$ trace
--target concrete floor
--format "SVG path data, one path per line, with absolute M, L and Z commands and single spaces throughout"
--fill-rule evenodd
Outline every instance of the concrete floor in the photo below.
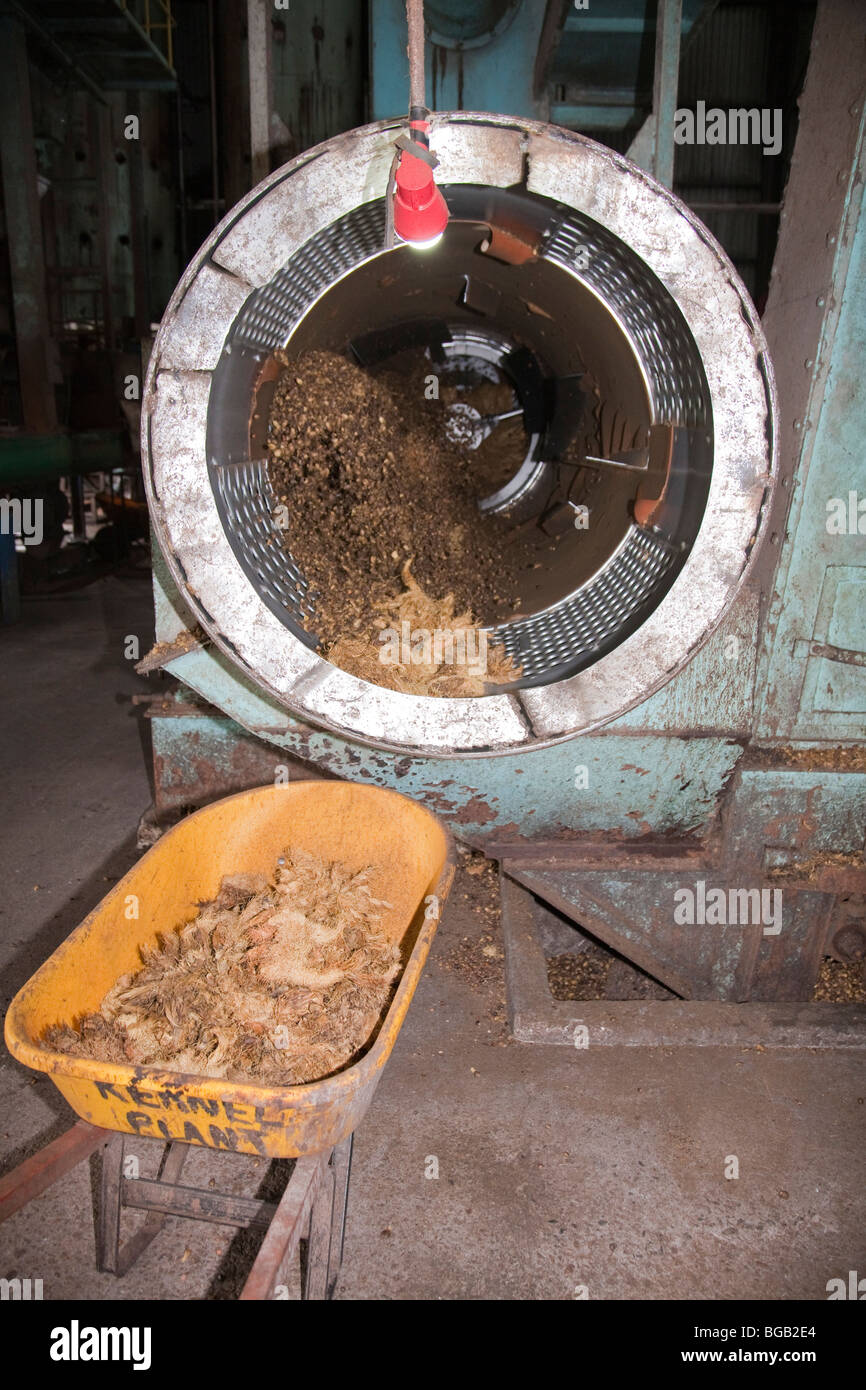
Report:
M 580 1050 L 513 1043 L 506 1030 L 502 953 L 493 873 L 464 856 L 450 904 L 400 1039 L 356 1141 L 344 1267 L 337 1297 L 349 1299 L 688 1299 L 825 1299 L 827 1280 L 865 1271 L 866 1085 L 862 1053 L 695 1050 Z M 3 1010 L 15 991 L 134 860 L 136 821 L 150 800 L 145 723 L 131 703 L 133 693 L 158 688 L 136 675 L 124 654 L 125 637 L 136 634 L 145 653 L 151 627 L 149 587 L 140 579 L 111 579 L 57 599 L 25 601 L 23 622 L 0 632 L 3 819 L 0 960 Z M 94 1272 L 90 1169 L 84 1164 L 0 1227 L 0 1276 L 42 1278 L 45 1298 L 234 1298 L 249 1261 L 250 1245 L 225 1229 L 173 1220 L 123 1281 Z M 49 1081 L 22 1068 L 4 1053 L 0 1074 L 0 1168 L 5 1171 L 68 1126 L 72 1115 Z M 252 1193 L 267 1174 L 263 1161 L 194 1150 L 185 1181 Z M 156 1163 L 155 1145 L 136 1140 L 142 1176 Z M 723 1176 L 729 1155 L 739 1159 L 739 1179 Z

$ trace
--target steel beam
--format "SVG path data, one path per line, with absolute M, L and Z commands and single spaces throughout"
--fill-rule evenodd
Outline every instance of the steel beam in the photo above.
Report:
M 31 103 L 26 36 L 22 25 L 10 15 L 0 15 L 0 44 L 5 55 L 4 79 L 0 84 L 0 136 L 5 217 L 8 244 L 20 388 L 24 428 L 31 433 L 49 433 L 56 429 L 57 417 L 51 366 L 43 242 L 37 185 L 37 169 Z
M 253 187 L 270 173 L 271 116 L 273 101 L 270 9 L 259 0 L 247 0 L 250 123 L 251 179 Z
M 60 43 L 58 43 L 52 33 L 47 30 L 16 0 L 6 0 L 14 12 L 40 39 L 50 50 L 58 60 L 66 66 L 95 98 L 103 106 L 107 104 L 104 93 L 97 83 L 67 53 Z
M 658 0 L 658 11 L 655 29 L 655 60 L 652 110 L 631 143 L 628 152 L 629 157 L 667 186 L 673 188 L 674 162 L 674 126 L 678 84 L 682 29 L 682 0 Z
M 656 36 L 653 100 L 654 129 L 653 172 L 658 180 L 669 188 L 673 188 L 674 162 L 674 124 L 678 85 L 680 42 L 682 19 L 682 0 L 659 0 Z
M 866 568 L 863 557 L 864 521 L 857 516 L 858 500 L 864 496 L 863 439 L 866 428 L 866 390 L 863 378 L 866 311 L 866 215 L 864 209 L 866 146 L 862 60 L 862 7 L 858 0 L 823 0 L 818 6 L 809 65 L 800 104 L 800 117 L 764 322 L 777 374 L 781 420 L 779 489 L 771 529 L 771 544 L 759 561 L 758 573 L 778 564 L 774 593 L 764 633 L 758 685 L 763 697 L 757 732 L 762 739 L 862 740 L 866 705 L 860 660 L 866 653 Z M 832 498 L 847 515 L 845 526 L 832 528 L 828 511 Z

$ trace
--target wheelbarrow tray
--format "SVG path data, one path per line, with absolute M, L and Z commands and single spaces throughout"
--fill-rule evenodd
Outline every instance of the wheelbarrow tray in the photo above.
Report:
M 418 983 L 454 873 L 454 850 L 450 834 L 432 813 L 394 791 L 340 782 L 310 781 L 255 789 L 225 798 L 193 814 L 164 834 L 18 992 L 6 1015 L 5 1036 L 10 1052 L 25 1065 L 47 1073 L 78 1115 L 97 1126 L 111 1130 L 272 1157 L 290 1157 L 329 1150 L 353 1132 L 367 1110 Z M 40 1040 L 49 1025 L 75 1022 L 97 1009 L 119 977 L 141 968 L 140 949 L 195 918 L 199 905 L 216 897 L 224 875 L 243 872 L 271 873 L 287 845 L 360 869 L 369 866 L 371 893 L 391 906 L 382 913 L 382 927 L 401 948 L 402 967 L 394 994 L 371 1045 L 359 1060 L 326 1078 L 303 1085 L 279 1087 L 192 1075 L 150 1066 L 123 1065 L 57 1053 Z

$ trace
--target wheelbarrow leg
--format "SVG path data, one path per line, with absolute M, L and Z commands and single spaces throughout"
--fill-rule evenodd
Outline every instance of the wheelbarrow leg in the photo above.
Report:
M 335 1197 L 335 1173 L 330 1159 L 323 1164 L 321 1181 L 311 1207 L 307 1245 L 306 1268 L 302 1293 L 305 1301 L 324 1301 L 328 1296 L 331 1235 Z
M 329 1300 L 333 1297 L 343 1260 L 348 1192 L 351 1169 L 354 1136 L 351 1134 L 334 1149 L 331 1161 L 334 1172 L 334 1196 L 330 1238 L 327 1297 Z
M 119 1276 L 125 1275 L 146 1248 L 163 1229 L 166 1218 L 165 1214 L 157 1212 L 149 1212 L 140 1227 L 128 1240 L 120 1250 L 117 1272 Z M 167 1143 L 161 1162 L 158 1178 L 159 1182 L 173 1185 L 179 1182 L 185 1160 L 190 1146 L 178 1141 Z M 133 1184 L 137 1180 L 123 1177 L 121 1184 L 121 1202 L 124 1206 L 124 1190 L 127 1183 Z
M 102 1158 L 99 1202 L 95 1226 L 96 1264 L 100 1272 L 118 1273 L 121 1202 L 121 1190 L 124 1149 L 124 1137 L 116 1133 L 105 1147 Z
M 134 1184 L 136 1180 L 127 1178 L 123 1172 L 125 1144 L 124 1136 L 116 1135 L 107 1147 L 103 1160 L 100 1203 L 97 1224 L 97 1267 L 100 1271 L 113 1273 L 119 1277 L 125 1275 L 140 1256 L 164 1227 L 166 1216 L 158 1211 L 148 1213 L 138 1230 L 120 1247 L 120 1218 L 125 1202 L 125 1188 L 128 1183 Z M 179 1181 L 189 1145 L 175 1141 L 166 1145 L 157 1180 L 165 1184 L 175 1184 Z
M 307 1155 L 297 1159 L 291 1176 L 269 1225 L 266 1235 L 240 1296 L 241 1301 L 265 1300 L 273 1298 L 287 1276 L 290 1261 L 297 1257 L 299 1243 L 309 1225 L 309 1218 L 328 1166 L 327 1155 Z
M 353 1136 L 351 1135 L 333 1150 L 311 1213 L 307 1253 L 306 1275 L 303 1294 L 305 1300 L 330 1300 L 333 1296 L 342 1263 L 349 1178 L 351 1166 Z

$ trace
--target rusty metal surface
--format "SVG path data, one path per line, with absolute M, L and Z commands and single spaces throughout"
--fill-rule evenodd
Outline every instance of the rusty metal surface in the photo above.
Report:
M 684 887 L 699 893 L 698 884 L 703 882 L 708 890 L 728 884 L 721 876 L 696 869 L 692 875 L 645 870 L 637 873 L 602 871 L 519 868 L 506 859 L 502 861 L 502 871 L 570 917 L 597 938 L 684 999 L 742 999 L 747 997 L 745 984 L 761 927 L 715 929 L 697 924 L 678 925 L 675 919 L 676 893 Z
M 729 844 L 729 855 L 733 863 L 750 863 L 765 873 L 784 870 L 796 871 L 798 865 L 811 865 L 823 855 L 851 854 L 851 869 L 864 872 L 863 852 L 866 845 L 866 776 L 861 772 L 835 771 L 820 767 L 744 769 L 738 772 L 725 813 L 725 831 Z M 814 884 L 816 878 L 801 874 Z
M 518 885 L 503 878 L 503 917 L 509 1021 L 517 1041 L 570 1046 L 580 1051 L 598 1046 L 659 1048 L 678 1047 L 843 1048 L 866 1049 L 866 1006 L 798 1003 L 746 1003 L 663 1001 L 647 1000 L 612 1003 L 608 1001 L 560 1001 L 552 998 L 548 984 L 547 969 L 531 895 Z
M 636 846 L 641 857 L 629 862 L 629 847 L 615 844 L 548 844 L 512 854 L 506 843 L 497 847 L 509 874 L 684 998 L 809 1000 L 831 932 L 838 895 L 862 894 L 866 885 L 866 779 L 860 771 L 833 771 L 822 765 L 812 768 L 757 766 L 735 772 L 718 826 L 697 846 L 674 838 L 665 845 Z M 685 889 L 697 896 L 699 883 L 705 895 L 718 888 L 739 907 L 741 893 L 765 893 L 768 910 L 778 902 L 779 922 L 752 921 L 717 926 L 676 920 L 677 893 Z
M 50 1187 L 56 1181 L 112 1139 L 112 1133 L 79 1120 L 70 1129 L 0 1178 L 0 1223 Z
M 121 1188 L 121 1201 L 123 1207 L 155 1213 L 242 1227 L 258 1226 L 267 1228 L 276 1209 L 275 1204 L 259 1199 L 221 1193 L 211 1189 L 200 1189 L 156 1180 L 123 1178 Z
M 781 930 L 778 936 L 771 936 L 762 932 L 755 937 L 756 949 L 749 977 L 747 998 L 751 1000 L 811 1001 L 823 956 L 834 903 L 833 895 L 807 890 L 793 891 L 773 882 L 770 891 L 779 890 L 784 905 Z
M 599 734 L 572 740 L 566 746 L 527 750 L 513 756 L 441 760 L 417 756 L 400 757 L 353 743 L 300 722 L 281 712 L 212 653 L 193 653 L 171 664 L 170 670 L 241 725 L 310 766 L 338 777 L 396 788 L 436 810 L 460 836 L 474 843 L 523 843 L 571 832 L 633 840 L 646 836 L 688 835 L 712 819 L 743 749 L 739 740 L 720 737 L 688 737 Z
M 334 1174 L 334 1190 L 328 1259 L 329 1263 L 330 1277 L 326 1294 L 330 1299 L 333 1295 L 343 1259 L 345 1238 L 345 1230 L 354 1141 L 355 1136 L 351 1135 L 334 1149 L 331 1158 Z
M 80 1123 L 63 1140 L 80 1130 L 91 1147 L 103 1144 L 100 1202 L 95 1216 L 97 1269 L 123 1277 L 163 1228 L 168 1216 L 242 1228 L 264 1228 L 265 1236 L 240 1297 L 245 1300 L 273 1298 L 278 1284 L 288 1276 L 289 1263 L 298 1256 L 300 1242 L 309 1223 L 308 1252 L 302 1295 L 308 1299 L 325 1299 L 332 1294 L 342 1260 L 342 1242 L 351 1150 L 351 1137 L 340 1146 L 339 1155 L 325 1152 L 296 1160 L 279 1203 L 217 1190 L 181 1186 L 179 1180 L 190 1145 L 175 1141 L 167 1145 L 157 1180 L 125 1177 L 123 1171 L 125 1139 Z M 124 1209 L 145 1211 L 145 1220 L 125 1242 L 120 1243 L 121 1217 Z
M 221 796 L 263 785 L 313 778 L 321 775 L 303 764 L 294 756 L 249 735 L 217 710 L 196 710 L 188 706 L 167 702 L 167 709 L 152 708 L 150 713 L 154 772 L 154 808 L 158 819 L 175 812 L 205 805 Z
M 290 1262 L 294 1257 L 313 1209 L 328 1166 L 328 1155 L 309 1155 L 298 1160 L 242 1292 L 240 1296 L 242 1301 L 272 1299 L 275 1286 L 285 1280 Z
M 327 1297 L 330 1281 L 330 1272 L 329 1268 L 332 1226 L 335 1202 L 335 1170 L 329 1161 L 321 1170 L 321 1182 L 313 1202 L 310 1215 L 306 1265 L 303 1294 L 305 1300 L 323 1300 Z
M 827 953 L 844 962 L 866 959 L 866 892 L 851 893 L 839 896 L 829 925 L 825 947 Z
M 337 1149 L 297 1159 L 279 1203 L 221 1191 L 181 1186 L 179 1180 L 190 1145 L 175 1141 L 166 1145 L 157 1180 L 123 1176 L 125 1137 L 80 1120 L 66 1132 L 0 1179 L 0 1221 L 5 1220 L 97 1150 L 102 1149 L 99 1204 L 94 1212 L 96 1269 L 123 1277 L 163 1228 L 168 1216 L 240 1227 L 265 1227 L 265 1237 L 240 1296 L 242 1300 L 272 1299 L 309 1225 L 308 1256 L 302 1296 L 307 1299 L 327 1299 L 333 1294 L 343 1256 L 343 1238 L 353 1136 L 349 1135 Z M 121 1217 L 124 1209 L 145 1211 L 145 1221 L 121 1244 Z
M 165 1227 L 166 1214 L 150 1210 L 138 1230 L 120 1248 L 118 1227 L 118 1245 L 115 1267 L 119 1274 L 124 1274 L 130 1269 L 141 1254 Z M 162 1183 L 176 1185 L 179 1181 L 189 1147 L 179 1143 L 173 1143 L 166 1146 L 166 1150 L 160 1166 L 159 1178 Z M 122 1185 L 117 1197 L 125 1205 L 132 1205 L 124 1200 L 124 1189 Z M 111 1146 L 103 1154 L 103 1163 L 108 1163 Z M 121 1154 L 123 1150 L 123 1142 L 121 1137 Z M 123 1185 L 127 1180 L 122 1178 Z
M 866 221 L 863 214 L 864 174 L 863 7 L 859 0 L 837 0 L 818 4 L 808 70 L 800 102 L 799 122 L 764 321 L 778 376 L 780 407 L 780 486 L 773 511 L 771 541 L 758 565 L 768 584 L 776 563 L 779 567 L 763 645 L 759 681 L 761 700 L 758 731 L 762 737 L 863 738 L 864 702 L 845 699 L 821 707 L 809 685 L 810 672 L 821 675 L 820 662 L 810 651 L 811 640 L 862 649 L 866 646 L 861 624 L 860 643 L 838 639 L 822 625 L 821 603 L 834 607 L 834 578 L 850 567 L 846 580 L 859 584 L 859 616 L 864 610 L 862 535 L 828 535 L 826 501 L 862 487 L 862 442 L 866 412 L 863 384 L 864 256 Z
M 726 794 L 721 820 L 698 845 L 674 837 L 664 845 L 638 843 L 634 860 L 623 844 L 545 842 L 524 850 L 498 845 L 506 872 L 681 996 L 693 999 L 809 1000 L 831 937 L 846 928 L 849 933 L 834 950 L 856 953 L 858 936 L 850 921 L 839 925 L 837 900 L 866 890 L 866 779 L 860 770 L 832 770 L 822 758 L 811 768 L 804 753 L 798 767 L 765 765 L 737 770 Z M 683 889 L 696 896 L 720 888 L 728 902 L 745 909 L 744 893 L 763 893 L 760 923 L 748 912 L 745 920 L 716 925 L 677 921 L 675 910 Z M 773 922 L 764 921 L 764 901 L 773 912 Z
M 120 1227 L 122 1207 L 121 1194 L 124 1141 L 123 1136 L 113 1134 L 104 1152 L 100 1175 L 100 1197 L 95 1219 L 95 1247 L 96 1267 L 101 1272 L 119 1273 L 121 1260 L 120 1245 Z
M 673 836 L 667 839 L 649 835 L 633 840 L 611 835 L 563 834 L 556 838 L 488 840 L 483 844 L 484 851 L 490 858 L 500 860 L 507 859 L 510 869 L 521 868 L 540 870 L 561 867 L 584 870 L 657 870 L 662 867 L 672 870 L 688 871 L 717 865 L 721 853 L 717 837 L 700 838 L 685 836 Z

